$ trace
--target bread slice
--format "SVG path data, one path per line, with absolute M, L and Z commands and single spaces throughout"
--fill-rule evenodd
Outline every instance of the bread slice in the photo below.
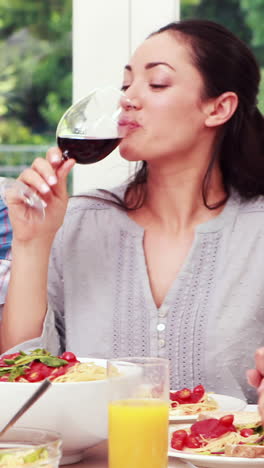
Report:
M 259 445 L 233 444 L 227 444 L 225 448 L 225 456 L 234 457 L 255 458 L 264 458 L 264 447 L 263 445 Z

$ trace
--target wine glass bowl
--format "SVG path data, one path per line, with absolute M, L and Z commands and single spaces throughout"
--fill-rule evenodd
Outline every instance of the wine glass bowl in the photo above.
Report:
M 57 128 L 56 135 L 58 145 L 62 152 L 64 159 L 74 158 L 78 164 L 90 164 L 100 161 L 110 154 L 118 145 L 126 130 L 118 125 L 118 120 L 121 113 L 121 99 L 128 101 L 123 92 L 113 87 L 106 88 L 97 88 L 92 91 L 85 97 L 81 99 L 70 107 L 64 114 L 60 120 Z

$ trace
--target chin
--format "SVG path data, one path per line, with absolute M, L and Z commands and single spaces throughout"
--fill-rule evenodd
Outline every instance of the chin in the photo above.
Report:
M 122 141 L 119 146 L 119 151 L 122 158 L 128 161 L 133 161 L 135 162 L 140 161 L 144 159 L 143 155 L 136 151 L 135 147 L 124 141 Z

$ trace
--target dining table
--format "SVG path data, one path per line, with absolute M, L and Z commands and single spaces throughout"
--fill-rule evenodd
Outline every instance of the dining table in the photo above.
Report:
M 77 463 L 69 465 L 62 465 L 62 468 L 108 468 L 107 455 L 107 441 L 105 441 L 88 450 L 87 451 L 83 460 Z M 180 462 L 180 461 L 175 459 L 169 458 L 168 463 L 168 468 L 191 468 L 192 465 Z
M 84 457 L 82 461 L 69 465 L 63 465 L 63 468 L 108 468 L 107 453 L 107 441 L 103 441 L 103 442 L 87 450 Z M 169 457 L 168 462 L 168 468 L 198 468 L 189 462 L 182 462 L 176 458 Z M 257 405 L 252 405 L 247 405 L 244 409 L 246 411 L 257 411 Z

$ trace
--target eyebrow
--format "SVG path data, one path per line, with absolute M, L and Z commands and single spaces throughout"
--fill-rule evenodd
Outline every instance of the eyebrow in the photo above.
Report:
M 165 62 L 150 62 L 145 65 L 145 69 L 148 70 L 160 65 L 164 65 L 171 69 L 175 71 L 175 70 L 172 66 Z M 126 65 L 124 68 L 129 71 L 132 71 L 132 67 L 130 65 Z

